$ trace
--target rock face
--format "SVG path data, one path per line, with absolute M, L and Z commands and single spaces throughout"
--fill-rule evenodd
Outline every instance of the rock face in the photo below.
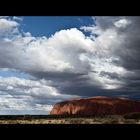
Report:
M 128 113 L 136 112 L 140 112 L 140 103 L 139 101 L 129 100 L 131 99 L 116 98 L 106 97 L 98 96 L 96 97 L 88 98 L 84 99 L 80 99 L 68 101 L 66 101 L 55 104 L 51 112 L 49 113 L 52 115 L 80 115 L 85 116 L 90 115 L 122 115 Z

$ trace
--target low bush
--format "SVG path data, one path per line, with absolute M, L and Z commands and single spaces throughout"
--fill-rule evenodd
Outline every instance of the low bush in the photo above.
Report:
M 132 113 L 126 114 L 122 117 L 125 119 L 140 119 L 140 113 L 134 112 L 136 113 Z

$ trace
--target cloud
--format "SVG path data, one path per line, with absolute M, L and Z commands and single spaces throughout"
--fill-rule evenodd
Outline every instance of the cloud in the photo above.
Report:
M 126 25 L 128 25 L 132 22 L 125 20 L 127 19 L 120 19 L 120 20 L 115 22 L 114 25 L 119 28 L 124 28 L 128 26 Z
M 36 111 L 41 110 L 47 113 L 51 110 L 53 104 L 57 102 L 71 98 L 78 97 L 73 95 L 74 96 L 63 94 L 62 96 L 59 92 L 55 87 L 50 86 L 50 83 L 52 82 L 45 80 L 37 80 L 39 81 L 31 80 L 27 80 L 15 77 L 0 77 L 0 103 L 1 111 L 6 110 L 18 110 L 18 112 L 25 110 L 29 110 Z
M 15 16 L 14 15 L 13 20 L 22 21 L 23 21 L 23 17 L 19 17 Z
M 117 75 L 115 79 L 119 82 L 120 86 L 119 87 L 117 86 L 116 92 L 119 88 L 119 92 L 121 91 L 125 93 L 127 95 L 131 97 L 134 96 L 139 98 L 138 91 L 139 93 L 140 86 L 139 81 L 138 83 L 140 72 L 139 74 L 140 64 L 139 60 L 140 62 L 139 52 L 140 52 L 139 48 L 140 40 L 139 36 L 140 30 L 140 17 L 96 17 L 96 27 L 95 25 L 91 26 L 86 26 L 80 28 L 84 30 L 85 31 L 87 31 L 91 33 L 90 37 L 95 40 L 96 47 L 97 45 L 99 49 L 98 52 L 98 56 L 100 56 L 99 60 L 99 64 L 101 61 L 103 67 L 105 64 L 108 68 L 107 69 L 102 67 L 100 68 L 103 68 L 101 74 L 103 79 L 109 79 L 113 80 L 115 75 Z M 133 79 L 137 74 L 137 81 Z M 94 34 L 95 34 L 98 33 L 98 34 L 97 38 Z M 102 58 L 103 59 L 107 62 L 102 62 Z M 116 70 L 120 68 L 120 71 Z M 129 75 L 129 73 L 131 75 L 131 79 Z M 129 92 L 131 89 L 131 93 Z M 114 84 L 117 85 L 119 84 Z
M 4 18 L 0 18 L 0 33 L 3 34 L 6 32 L 10 32 L 11 31 L 19 25 L 16 21 L 8 20 Z
M 10 56 L 11 61 L 14 62 L 13 59 L 20 62 L 16 62 L 16 64 L 13 64 L 13 67 L 20 67 L 22 70 L 25 65 L 25 69 L 29 69 L 29 65 L 33 71 L 33 69 L 36 71 L 40 69 L 39 71 L 61 71 L 59 72 L 66 71 L 75 71 L 75 69 L 77 69 L 77 73 L 79 68 L 77 66 L 78 62 L 80 67 L 81 64 L 81 67 L 85 64 L 79 60 L 79 56 L 76 54 L 80 53 L 78 54 L 95 51 L 93 47 L 91 47 L 93 42 L 89 39 L 84 36 L 84 34 L 76 29 L 71 29 L 69 30 L 63 30 L 59 32 L 58 31 L 55 35 L 48 39 L 44 37 L 45 38 L 36 38 L 29 36 L 27 36 L 23 37 L 23 36 L 15 38 L 14 40 L 5 40 L 0 43 L 4 46 L 8 46 L 6 47 L 1 47 L 1 52 L 5 52 L 6 54 L 5 58 L 9 58 Z M 27 63 L 23 66 L 16 66 L 24 63 Z M 12 64 L 11 63 L 10 61 L 7 65 L 8 65 Z M 15 52 L 16 50 L 16 54 L 15 56 Z M 69 52 L 69 54 L 65 53 Z M 38 57 L 38 59 L 34 58 Z M 38 66 L 38 67 L 35 66 L 39 65 Z M 79 70 L 80 71 L 84 69 Z
M 99 71 L 99 68 L 103 66 L 99 64 L 101 61 L 96 53 L 98 49 L 96 45 L 97 43 L 88 37 L 85 36 L 82 32 L 75 28 L 71 28 L 73 29 L 63 30 L 55 33 L 52 37 L 48 38 L 44 37 L 40 38 L 35 38 L 30 35 L 23 37 L 23 36 L 15 38 L 14 40 L 8 42 L 4 41 L 6 48 L 0 48 L 3 50 L 0 52 L 5 52 L 6 55 L 4 57 L 1 53 L 2 67 L 7 67 L 20 70 L 30 74 L 35 77 L 40 79 L 45 78 L 53 81 L 52 85 L 57 87 L 62 93 L 71 94 L 75 94 L 80 95 L 79 89 L 84 85 L 87 90 L 89 87 L 89 85 L 95 88 L 100 87 L 99 88 L 105 88 L 109 82 L 104 81 L 103 78 L 98 78 L 98 73 L 92 73 L 92 71 Z M 85 96 L 89 96 L 88 92 Z M 70 87 L 74 90 L 69 90 Z

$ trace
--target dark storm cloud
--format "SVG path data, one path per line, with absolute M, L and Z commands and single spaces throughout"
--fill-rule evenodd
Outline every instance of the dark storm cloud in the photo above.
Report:
M 127 70 L 131 72 L 121 79 L 122 80 L 125 82 L 125 87 L 122 87 L 125 89 L 126 87 L 126 94 L 128 94 L 129 93 L 130 97 L 140 98 L 140 17 L 127 17 L 125 18 L 131 21 L 131 23 L 126 30 L 119 29 L 119 31 L 120 35 L 125 36 L 123 41 L 121 45 L 118 49 L 115 50 L 114 54 L 118 56 L 119 56 L 120 60 L 119 61 L 119 65 L 123 67 Z M 127 91 L 131 91 L 131 93 L 130 93 Z
M 113 53 L 120 58 L 119 64 L 128 70 L 139 70 L 140 68 L 140 17 L 139 16 L 135 17 L 116 17 L 116 20 L 120 19 L 124 19 L 123 18 L 131 22 L 130 23 L 126 28 L 117 28 L 118 37 L 119 36 L 120 36 L 124 37 L 122 42 L 121 42 L 120 46 L 119 46 L 115 48 Z M 109 22 L 108 18 L 103 20 L 106 21 L 107 19 L 108 26 L 111 25 L 109 26 L 113 25 L 108 23 Z M 101 27 L 106 27 L 106 24 L 103 22 Z M 113 20 L 115 21 L 114 17 Z M 111 44 L 114 45 L 115 47 L 115 44 Z M 118 62 L 117 63 L 118 65 Z
M 90 81 L 90 77 L 89 77 L 87 72 L 87 74 L 85 73 L 81 74 L 83 73 L 75 73 L 61 72 L 63 73 L 59 72 L 60 73 L 54 72 L 48 72 L 44 73 L 40 72 L 42 73 L 34 73 L 32 74 L 33 76 L 39 78 L 37 79 L 45 78 L 52 81 L 51 86 L 56 87 L 60 92 L 61 93 L 72 95 L 85 96 L 93 95 L 95 91 L 97 95 L 99 93 L 96 90 L 101 87 L 99 82 L 95 80 L 94 82 L 97 84 L 93 85 L 94 84 L 92 80 L 92 85 L 88 82 Z M 98 88 L 97 86 L 98 84 Z
M 98 88 L 99 91 L 104 92 L 107 96 L 107 93 L 112 93 L 112 95 L 125 95 L 129 97 L 135 97 L 140 98 L 140 18 L 139 16 L 131 17 L 121 16 L 123 17 L 96 17 L 96 26 L 99 28 L 95 28 L 95 26 L 83 27 L 84 30 L 87 31 L 91 32 L 91 36 L 95 32 L 99 33 L 98 37 L 96 39 L 97 41 L 99 37 L 102 45 L 107 44 L 108 42 L 109 46 L 104 46 L 109 49 L 106 49 L 105 53 L 100 53 L 101 58 L 103 57 L 104 59 L 108 58 L 106 56 L 110 57 L 111 56 L 114 58 L 119 58 L 117 59 L 113 59 L 110 63 L 119 67 L 124 68 L 124 72 L 118 72 L 116 68 L 114 71 L 112 66 L 112 73 L 110 69 L 109 72 L 105 67 L 105 69 L 99 72 L 99 76 L 112 80 L 116 80 L 121 82 L 120 87 L 116 89 L 110 90 L 107 89 L 101 90 L 101 88 Z M 115 38 L 114 42 L 110 40 L 109 36 Z M 104 50 L 103 46 L 101 46 L 101 49 Z
M 112 73 L 110 72 L 101 71 L 100 74 L 102 76 L 109 77 L 107 78 L 114 79 L 119 79 L 119 74 L 118 74 L 115 72 Z
M 82 73 L 77 73 L 63 72 L 34 72 L 30 74 L 32 74 L 32 75 L 40 79 L 44 78 L 49 79 L 59 79 L 60 81 L 63 80 L 68 80 L 69 79 L 70 80 L 77 79 L 86 74 Z

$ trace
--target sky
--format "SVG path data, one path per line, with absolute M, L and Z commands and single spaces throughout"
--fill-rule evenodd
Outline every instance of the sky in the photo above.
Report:
M 95 96 L 106 96 L 128 98 L 139 100 L 140 96 L 140 17 L 122 16 L 63 16 L 0 16 L 0 109 L 0 115 L 5 114 L 49 114 L 54 104 L 61 101 L 79 98 L 85 98 Z

